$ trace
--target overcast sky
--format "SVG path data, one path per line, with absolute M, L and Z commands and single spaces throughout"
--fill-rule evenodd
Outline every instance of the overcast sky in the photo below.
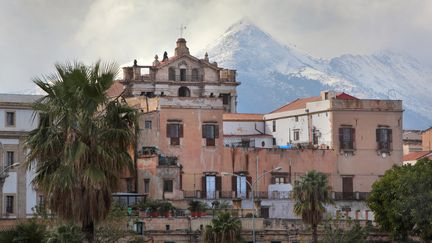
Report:
M 234 0 L 181 0 L 177 1 L 159 0 L 102 0 L 98 1 L 74 0 L 0 0 L 0 93 L 11 92 L 27 92 L 33 89 L 32 77 L 53 73 L 53 63 L 69 60 L 81 60 L 87 63 L 91 63 L 98 59 L 115 61 L 120 64 L 128 62 L 136 58 L 143 58 L 151 62 L 155 54 L 161 56 L 165 49 L 172 56 L 181 23 L 187 26 L 184 36 L 192 53 L 197 52 L 213 41 L 226 30 L 229 26 L 243 17 L 247 17 L 258 26 L 283 43 L 291 43 L 316 57 L 329 58 L 347 53 L 360 54 L 369 54 L 382 49 L 390 49 L 409 54 L 427 65 L 432 66 L 432 1 L 402 0 L 382 0 L 376 1 L 356 0 L 289 1 L 264 0 L 260 1 Z

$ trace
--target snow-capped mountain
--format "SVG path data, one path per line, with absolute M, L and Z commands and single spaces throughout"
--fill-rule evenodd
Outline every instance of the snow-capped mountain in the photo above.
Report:
M 276 41 L 269 35 L 247 20 L 242 20 L 232 26 L 212 44 L 200 52 L 197 56 L 203 56 L 203 52 L 208 52 L 211 61 L 216 61 L 220 67 L 237 69 L 238 79 L 242 84 L 238 87 L 238 112 L 269 112 L 288 102 L 300 97 L 317 96 L 321 90 L 329 89 L 346 92 L 360 98 L 401 99 L 404 105 L 404 128 L 425 128 L 432 125 L 432 112 L 428 112 L 432 106 L 432 69 L 422 65 L 412 57 L 389 51 L 384 51 L 370 55 L 344 55 L 327 60 L 314 57 L 298 49 L 292 45 L 284 45 Z

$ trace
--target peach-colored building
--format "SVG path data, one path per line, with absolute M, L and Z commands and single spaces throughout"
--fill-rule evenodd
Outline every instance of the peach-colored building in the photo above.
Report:
M 191 56 L 185 40 L 181 38 L 177 41 L 174 57 L 165 56 L 160 62 L 157 55 L 152 65 L 142 66 L 135 62 L 133 66 L 124 68 L 124 79 L 120 81 L 124 86 L 124 91 L 130 104 L 140 110 L 140 130 L 136 156 L 137 174 L 124 179 L 135 182 L 132 191 L 159 199 L 183 200 L 189 198 L 211 199 L 250 198 L 251 189 L 247 182 L 253 184 L 256 197 L 267 199 L 287 198 L 284 193 L 288 193 L 294 180 L 298 179 L 308 171 L 317 170 L 327 174 L 335 199 L 360 200 L 366 197 L 374 181 L 393 165 L 402 163 L 402 102 L 398 100 L 377 100 L 359 99 L 348 94 L 323 91 L 320 96 L 298 99 L 267 114 L 236 114 L 236 88 L 240 83 L 236 81 L 235 70 L 224 69 L 209 61 L 208 55 L 201 59 Z M 222 176 L 223 171 L 238 176 Z M 279 171 L 272 171 L 280 166 Z
M 422 150 L 425 151 L 432 151 L 432 127 L 429 128 L 425 130 L 421 133 L 422 145 Z

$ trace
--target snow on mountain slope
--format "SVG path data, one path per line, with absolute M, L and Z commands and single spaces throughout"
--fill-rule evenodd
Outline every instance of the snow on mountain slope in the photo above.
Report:
M 284 45 L 279 43 L 248 20 L 241 20 L 232 26 L 212 44 L 200 52 L 199 56 L 203 56 L 203 52 L 208 52 L 211 61 L 217 61 L 221 67 L 238 69 L 238 80 L 243 83 L 238 88 L 239 95 L 238 112 L 268 112 L 299 97 L 316 96 L 321 90 L 330 89 L 340 91 L 344 91 L 360 98 L 402 99 L 406 110 L 404 114 L 404 128 L 424 128 L 432 125 L 432 114 L 428 108 L 432 106 L 432 100 L 429 96 L 432 92 L 432 69 L 423 66 L 413 58 L 408 56 L 389 51 L 384 51 L 371 55 L 345 55 L 328 60 L 316 58 L 291 46 Z

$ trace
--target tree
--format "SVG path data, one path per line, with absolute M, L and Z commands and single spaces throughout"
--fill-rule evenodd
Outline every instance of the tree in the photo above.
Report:
M 332 203 L 329 193 L 329 189 L 328 182 L 326 175 L 322 173 L 313 170 L 308 172 L 305 176 L 302 176 L 300 181 L 295 181 L 293 192 L 292 196 L 295 201 L 294 208 L 294 213 L 302 217 L 302 220 L 306 223 L 312 225 L 312 238 L 314 243 L 318 242 L 317 227 L 322 220 L 325 209 L 324 204 Z
M 237 218 L 232 217 L 229 212 L 222 212 L 217 215 L 217 217 L 213 219 L 210 225 L 207 225 L 203 233 L 203 241 L 206 243 L 220 243 L 239 242 L 241 237 L 240 238 L 241 228 L 241 221 Z
M 80 224 L 88 242 L 93 242 L 95 224 L 104 219 L 109 211 L 112 198 L 111 193 L 117 189 L 121 172 L 125 169 L 134 169 L 132 159 L 128 152 L 134 143 L 137 126 L 137 118 L 136 111 L 125 104 L 121 97 L 117 97 L 110 99 L 105 94 L 113 83 L 118 69 L 116 65 L 97 63 L 88 67 L 76 61 L 76 63 L 56 64 L 56 73 L 42 78 L 38 78 L 33 81 L 48 94 L 36 102 L 33 107 L 40 114 L 38 127 L 30 132 L 26 140 L 26 146 L 30 149 L 27 165 L 29 169 L 34 165 L 36 173 L 32 183 L 46 195 L 48 207 L 60 217 Z
M 335 219 L 331 219 L 325 220 L 324 225 L 324 239 L 321 241 L 324 243 L 335 243 L 333 242 L 342 243 L 360 243 L 365 242 L 370 230 L 370 226 L 366 225 L 365 227 L 361 226 L 358 220 L 353 220 L 350 218 L 344 218 L 338 215 Z
M 426 158 L 419 161 L 414 165 L 395 166 L 389 170 L 377 181 L 373 184 L 371 193 L 368 199 L 368 205 L 374 213 L 375 219 L 383 230 L 390 232 L 395 240 L 407 241 L 410 235 L 418 236 L 428 243 L 432 238 L 432 204 L 430 203 L 432 200 L 432 160 Z
M 0 232 L 0 242 L 9 242 L 30 243 L 43 243 L 47 233 L 45 225 L 40 224 L 34 219 L 31 220 L 26 222 L 19 222 L 14 228 L 4 231 Z

